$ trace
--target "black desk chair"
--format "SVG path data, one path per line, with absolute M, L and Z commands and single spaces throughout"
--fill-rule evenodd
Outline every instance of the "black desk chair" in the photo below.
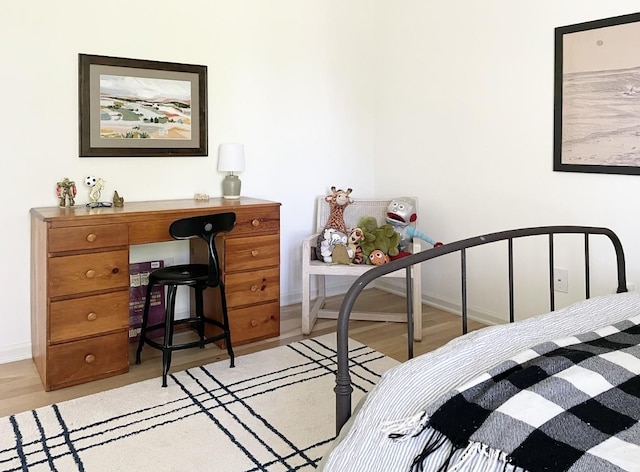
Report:
M 230 367 L 234 367 L 234 357 L 231 342 L 224 284 L 221 278 L 218 257 L 215 245 L 216 234 L 229 231 L 235 226 L 236 213 L 228 212 L 219 214 L 193 217 L 177 220 L 170 225 L 169 232 L 174 239 L 202 238 L 208 244 L 209 264 L 186 264 L 171 266 L 153 271 L 149 277 L 139 343 L 136 355 L 136 364 L 140 364 L 141 351 L 145 343 L 163 352 L 163 373 L 162 386 L 167 387 L 167 376 L 170 366 L 173 351 L 195 347 L 203 348 L 207 344 L 224 339 L 230 359 Z M 152 290 L 155 285 L 167 286 L 166 311 L 165 322 L 148 326 L 148 318 Z M 185 319 L 175 319 L 175 298 L 178 286 L 192 287 L 195 291 L 195 314 Z M 203 290 L 210 288 L 219 287 L 222 313 L 222 321 L 210 318 L 204 316 Z M 174 327 L 183 324 L 195 325 L 200 340 L 179 344 L 173 344 Z M 222 333 L 205 339 L 205 322 L 222 329 Z M 164 328 L 163 343 L 157 342 L 146 336 L 159 328 Z

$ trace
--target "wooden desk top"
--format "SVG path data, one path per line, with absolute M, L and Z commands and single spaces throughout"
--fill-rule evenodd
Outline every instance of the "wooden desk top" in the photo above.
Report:
M 133 220 L 139 217 L 147 217 L 160 213 L 165 216 L 169 213 L 176 212 L 186 217 L 191 212 L 198 214 L 208 210 L 217 211 L 229 211 L 240 208 L 249 208 L 257 205 L 276 204 L 280 203 L 248 197 L 242 197 L 238 199 L 226 199 L 219 197 L 205 200 L 183 199 L 134 202 L 125 202 L 124 207 L 109 207 L 89 208 L 84 205 L 62 208 L 57 206 L 32 208 L 30 211 L 33 216 L 43 221 L 52 221 L 61 222 L 81 219 L 80 224 L 90 224 L 95 222 L 90 220 L 98 219 L 102 216 L 109 216 L 116 219 L 120 217 L 125 220 Z
M 269 220 L 277 231 L 279 209 L 280 203 L 247 197 L 236 199 L 226 199 L 220 197 L 207 200 L 196 200 L 192 199 L 137 202 L 125 202 L 124 207 L 110 207 L 88 208 L 84 205 L 64 208 L 56 207 L 31 208 L 30 212 L 33 218 L 47 224 L 50 229 L 110 224 L 114 225 L 119 224 L 128 226 L 129 244 L 139 244 L 172 240 L 168 233 L 168 227 L 172 221 L 193 216 L 228 211 L 235 211 L 239 219 L 236 226 L 240 226 L 244 219 L 252 220 L 256 218 Z

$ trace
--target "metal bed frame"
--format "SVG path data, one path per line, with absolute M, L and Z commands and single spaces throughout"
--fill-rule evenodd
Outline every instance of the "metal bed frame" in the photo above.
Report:
M 337 367 L 335 392 L 336 398 L 336 436 L 351 415 L 351 394 L 353 390 L 349 370 L 348 337 L 349 317 L 357 298 L 365 287 L 374 280 L 386 274 L 402 269 L 406 269 L 406 290 L 408 330 L 408 352 L 409 358 L 413 357 L 413 345 L 412 306 L 410 302 L 412 295 L 410 268 L 414 265 L 451 253 L 459 252 L 461 256 L 462 332 L 467 333 L 467 295 L 466 272 L 466 249 L 500 241 L 508 241 L 508 265 L 509 321 L 514 322 L 513 246 L 513 239 L 534 236 L 547 235 L 549 240 L 549 277 L 550 311 L 555 310 L 554 284 L 553 270 L 554 264 L 554 236 L 558 234 L 584 234 L 585 290 L 586 299 L 590 297 L 589 235 L 603 235 L 608 237 L 614 248 L 617 262 L 617 293 L 627 292 L 627 288 L 624 252 L 618 236 L 610 229 L 601 227 L 573 226 L 543 226 L 518 229 L 491 233 L 462 240 L 414 254 L 377 267 L 361 275 L 352 285 L 347 292 L 340 308 L 337 324 Z

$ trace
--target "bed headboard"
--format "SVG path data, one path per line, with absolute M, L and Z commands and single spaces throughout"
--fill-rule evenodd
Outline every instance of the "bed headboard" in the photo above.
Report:
M 407 299 L 411 298 L 410 267 L 447 254 L 460 253 L 461 261 L 462 311 L 463 333 L 467 328 L 466 259 L 466 249 L 501 241 L 508 241 L 508 261 L 509 315 L 510 321 L 514 321 L 513 280 L 513 239 L 547 235 L 549 243 L 549 286 L 551 311 L 555 310 L 553 269 L 554 265 L 554 236 L 561 234 L 584 234 L 585 288 L 586 299 L 590 297 L 590 269 L 589 240 L 592 235 L 601 235 L 607 237 L 612 244 L 615 252 L 617 268 L 617 293 L 626 292 L 627 288 L 624 252 L 618 236 L 611 229 L 600 227 L 572 226 L 545 226 L 517 229 L 486 234 L 446 244 L 442 246 L 422 251 L 377 267 L 363 274 L 351 286 L 344 297 L 340 310 L 337 325 L 337 367 L 335 392 L 336 396 L 336 435 L 351 415 L 351 395 L 352 389 L 349 371 L 348 346 L 348 335 L 349 317 L 358 296 L 369 283 L 382 276 L 400 269 L 407 270 Z

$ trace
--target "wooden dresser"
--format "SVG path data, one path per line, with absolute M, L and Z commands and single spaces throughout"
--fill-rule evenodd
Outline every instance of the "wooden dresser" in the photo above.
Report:
M 218 245 L 226 291 L 233 343 L 238 344 L 280 335 L 280 288 L 279 284 L 280 238 L 280 203 L 243 197 L 238 200 L 212 199 L 208 201 L 176 200 L 125 203 L 125 207 L 88 209 L 83 206 L 68 208 L 48 207 L 31 209 L 31 314 L 32 354 L 44 386 L 47 391 L 123 373 L 129 370 L 129 272 L 129 246 L 172 240 L 168 232 L 169 225 L 176 219 L 199 215 L 232 211 L 236 213 L 237 224 L 232 231 L 219 238 Z M 219 316 L 217 291 L 212 290 L 206 302 L 206 309 L 215 316 Z M 202 249 L 197 239 L 191 242 L 191 259 L 201 259 Z

